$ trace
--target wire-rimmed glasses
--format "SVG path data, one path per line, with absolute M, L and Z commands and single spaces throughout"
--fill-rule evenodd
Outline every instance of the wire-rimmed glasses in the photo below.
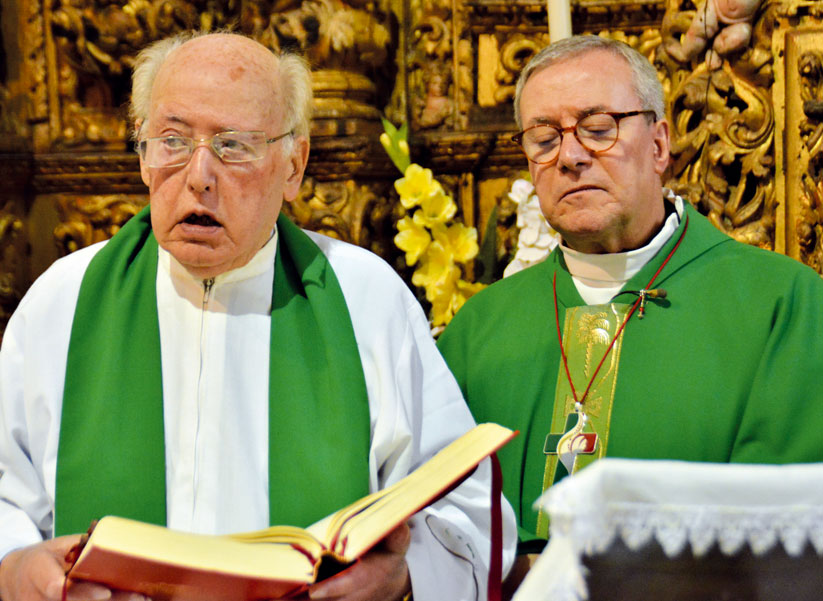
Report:
M 285 137 L 294 134 L 293 130 L 272 138 L 267 138 L 264 131 L 227 131 L 216 134 L 208 138 L 196 139 L 183 136 L 171 136 L 147 138 L 137 142 L 135 148 L 146 166 L 156 168 L 164 168 L 182 166 L 188 163 L 195 149 L 202 145 L 208 146 L 216 156 L 226 163 L 243 163 L 262 159 L 267 146 Z
M 654 110 L 637 110 L 625 112 L 598 112 L 587 115 L 578 120 L 574 126 L 563 128 L 543 123 L 532 126 L 512 136 L 512 140 L 520 145 L 529 160 L 538 164 L 550 164 L 557 160 L 563 135 L 571 132 L 582 146 L 593 153 L 604 153 L 615 145 L 619 136 L 619 123 L 622 119 L 638 115 L 655 115 Z

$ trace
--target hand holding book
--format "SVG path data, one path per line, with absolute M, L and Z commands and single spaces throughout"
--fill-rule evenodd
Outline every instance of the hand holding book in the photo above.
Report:
M 112 516 L 101 518 L 68 574 L 71 579 L 95 582 L 117 589 L 139 592 L 156 600 L 241 601 L 284 598 L 308 590 L 309 586 L 363 559 L 365 554 L 413 514 L 446 494 L 470 474 L 479 463 L 514 437 L 516 433 L 495 424 L 481 424 L 446 447 L 412 473 L 388 488 L 373 493 L 304 529 L 287 526 L 275 526 L 261 531 L 229 536 L 196 535 Z M 500 497 L 499 488 L 491 500 Z M 499 587 L 499 573 L 494 576 Z
M 13 601 L 19 599 L 30 601 L 60 601 L 63 595 L 64 584 L 66 579 L 65 573 L 71 565 L 64 558 L 71 548 L 79 543 L 80 535 L 71 535 L 49 540 L 15 550 L 7 554 L 0 563 L 0 599 Z M 96 601 L 100 599 L 108 598 L 109 594 L 106 588 L 90 583 L 78 583 L 83 585 L 75 589 L 68 601 Z
M 377 601 L 399 600 L 412 589 L 408 568 L 405 561 L 405 554 L 411 539 L 410 529 L 407 523 L 403 523 L 388 534 L 382 541 L 363 556 L 357 563 L 331 578 L 323 580 L 310 586 L 309 593 L 312 601 L 329 598 L 335 601 L 346 601 L 352 597 L 346 595 L 356 595 L 356 599 L 365 599 Z

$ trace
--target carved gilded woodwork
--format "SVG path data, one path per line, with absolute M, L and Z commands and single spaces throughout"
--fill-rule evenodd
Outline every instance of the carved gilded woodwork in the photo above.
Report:
M 20 284 L 25 256 L 25 242 L 24 223 L 20 216 L 19 208 L 11 201 L 0 208 L 0 264 L 3 268 L 0 272 L 0 334 L 4 330 L 7 322 L 22 297 L 23 291 Z
M 300 50 L 314 66 L 315 135 L 339 135 L 354 130 L 377 131 L 380 111 L 374 103 L 389 94 L 393 81 L 387 58 L 396 41 L 391 36 L 391 10 L 388 2 L 343 2 L 339 0 L 288 1 L 264 0 L 204 4 L 179 0 L 130 0 L 126 2 L 60 0 L 52 10 L 46 12 L 50 24 L 58 109 L 55 118 L 60 125 L 52 143 L 56 149 L 99 147 L 123 151 L 128 130 L 123 109 L 128 98 L 130 72 L 136 52 L 148 43 L 182 30 L 231 28 L 252 35 L 273 49 L 287 48 Z M 341 132 L 339 119 L 347 120 Z M 384 78 L 378 81 L 370 78 L 375 74 Z
M 30 282 L 28 264 L 29 238 L 25 221 L 25 192 L 31 176 L 31 159 L 29 153 L 25 152 L 26 147 L 25 130 L 15 112 L 11 109 L 15 103 L 9 103 L 10 96 L 7 88 L 0 86 L 0 338 L 8 320 L 22 297 Z
M 786 132 L 785 147 L 786 164 L 785 185 L 787 202 L 785 222 L 786 226 L 786 252 L 823 273 L 823 27 L 794 30 L 786 37 L 785 52 L 785 128 Z
M 20 5 L 6 3 L 3 7 L 3 20 L 14 19 L 14 27 L 10 28 L 17 36 L 10 40 L 12 46 L 17 46 L 20 50 L 18 57 L 22 59 L 16 67 L 17 77 L 11 76 L 6 84 L 8 97 L 4 101 L 4 110 L 9 111 L 9 117 L 15 124 L 13 129 L 26 140 L 17 149 L 19 150 L 37 146 L 44 138 L 43 134 L 46 130 L 42 127 L 49 121 L 47 75 L 45 26 L 43 20 L 44 5 L 38 0 L 34 0 Z
M 91 151 L 85 152 L 58 152 L 36 155 L 33 170 L 33 184 L 39 194 L 47 194 L 65 192 L 80 194 L 91 194 L 101 191 L 124 193 L 138 193 L 146 191 L 139 174 L 139 165 L 136 152 L 114 152 L 98 153 Z
M 137 51 L 149 42 L 187 28 L 231 28 L 252 35 L 271 48 L 297 48 L 313 62 L 315 100 L 310 163 L 301 195 L 285 209 L 302 225 L 365 246 L 386 257 L 404 276 L 409 273 L 392 241 L 400 211 L 391 183 L 398 175 L 378 141 L 381 114 L 398 124 L 408 122 L 412 160 L 432 169 L 458 201 L 460 219 L 484 232 L 493 213 L 497 244 L 495 278 L 512 254 L 517 236 L 508 188 L 526 167 L 525 159 L 510 137 L 516 129 L 511 105 L 515 81 L 523 65 L 548 42 L 546 0 L 51 0 L 0 0 L 7 65 L 0 73 L 0 162 L 6 186 L 0 243 L 0 307 L 8 313 L 38 272 L 27 266 L 29 250 L 58 246 L 62 254 L 108 236 L 144 203 L 146 192 L 130 142 L 126 113 L 131 65 Z M 650 58 L 657 67 L 664 86 L 673 138 L 668 184 L 693 202 L 719 228 L 740 240 L 788 254 L 823 272 L 823 137 L 820 112 L 823 3 L 819 0 L 634 0 L 573 0 L 573 31 L 621 38 Z M 59 224 L 54 231 L 31 225 L 32 207 L 51 206 Z
M 673 21 L 680 23 L 689 22 L 687 27 L 677 26 L 678 36 L 667 35 L 665 50 L 668 54 L 677 61 L 684 63 L 704 55 L 706 64 L 713 70 L 719 69 L 724 58 L 751 46 L 752 26 L 757 16 L 762 0 L 700 0 L 686 18 L 681 18 L 685 13 L 676 9 L 670 13 Z
M 409 93 L 409 117 L 412 130 L 423 130 L 444 127 L 459 130 L 466 122 L 466 114 L 459 114 L 459 106 L 465 106 L 465 100 L 460 101 L 462 91 L 460 78 L 462 72 L 457 68 L 460 56 L 459 41 L 453 34 L 453 30 L 460 22 L 459 15 L 453 11 L 453 3 L 449 0 L 429 0 L 425 2 L 413 0 L 411 4 L 412 23 L 411 27 L 409 56 L 406 61 Z
M 700 51 L 700 45 L 690 45 L 687 39 L 702 8 L 692 6 L 682 12 L 679 0 L 671 0 L 663 26 L 663 42 L 657 61 L 667 79 L 667 102 L 672 128 L 672 161 L 668 185 L 695 205 L 719 228 L 738 240 L 774 250 L 777 199 L 775 195 L 775 156 L 774 151 L 775 117 L 770 90 L 774 82 L 771 51 L 771 32 L 774 28 L 775 10 L 769 6 L 759 9 L 752 17 L 754 25 L 749 45 L 726 51 L 721 56 L 713 50 Z M 710 40 L 702 41 L 706 48 Z
M 61 222 L 54 230 L 54 238 L 62 256 L 79 249 L 109 238 L 115 234 L 125 222 L 140 211 L 148 202 L 148 195 L 76 195 L 56 194 L 53 200 L 60 214 Z
M 797 236 L 802 260 L 823 274 L 823 53 L 819 50 L 809 50 L 799 57 L 797 67 L 803 82 L 801 86 L 804 114 L 804 118 L 800 128 L 802 140 L 808 153 L 807 168 L 802 178 L 802 188 L 800 192 L 800 202 L 801 214 L 797 224 Z M 817 35 L 818 43 L 823 39 L 823 35 Z
M 50 147 L 55 150 L 87 150 L 99 148 L 121 151 L 125 150 L 128 137 L 125 113 L 123 107 L 128 98 L 129 77 L 134 56 L 141 46 L 150 40 L 143 28 L 136 12 L 145 17 L 145 6 L 121 5 L 96 1 L 80 3 L 69 0 L 59 0 L 46 6 L 45 16 L 47 27 L 47 55 L 53 84 L 51 105 L 52 137 Z
M 387 182 L 362 186 L 353 180 L 323 182 L 309 176 L 304 180 L 297 198 L 282 208 L 301 227 L 364 247 L 389 260 L 400 255 L 399 251 L 390 243 L 394 235 L 395 210 L 399 207 L 392 195 L 391 184 Z
M 272 2 L 243 2 L 244 25 L 254 21 L 254 28 L 240 28 L 274 48 L 297 48 L 308 58 L 313 68 L 313 88 L 315 96 L 313 135 L 338 135 L 379 131 L 379 117 L 393 86 L 393 74 L 389 54 L 396 46 L 397 40 L 392 37 L 392 14 L 388 0 L 366 2 L 356 1 L 325 0 L 286 2 L 278 0 Z M 255 19 L 246 18 L 251 13 L 257 15 Z M 342 129 L 339 119 L 345 120 Z
M 815 63 L 816 54 L 823 46 L 823 3 L 792 0 L 775 5 L 775 29 L 771 38 L 774 71 L 773 102 L 777 131 L 783 134 L 775 136 L 775 193 L 780 202 L 777 212 L 775 250 L 807 263 L 823 274 L 820 258 L 820 215 L 819 192 L 814 192 L 820 181 L 819 149 L 816 145 L 814 132 L 821 117 L 815 117 L 815 99 L 820 100 L 820 75 Z

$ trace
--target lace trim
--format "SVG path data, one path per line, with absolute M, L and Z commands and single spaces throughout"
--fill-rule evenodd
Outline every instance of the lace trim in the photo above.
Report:
M 646 545 L 654 538 L 670 558 L 678 555 L 689 545 L 693 554 L 698 557 L 709 551 L 715 543 L 725 555 L 735 555 L 747 543 L 754 554 L 763 554 L 780 543 L 789 555 L 796 556 L 802 554 L 807 543 L 812 545 L 818 554 L 823 555 L 823 508 L 806 505 L 764 507 L 726 506 L 661 506 L 641 503 L 611 503 L 606 514 L 598 518 L 584 519 L 564 518 L 556 514 L 552 515 L 552 537 L 556 533 L 571 537 L 577 552 L 590 554 L 604 552 L 618 536 L 630 549 L 637 550 Z
M 823 464 L 781 466 L 698 464 L 685 462 L 603 459 L 548 490 L 536 504 L 548 511 L 550 522 L 550 541 L 515 595 L 513 601 L 580 601 L 588 598 L 582 556 L 603 553 L 618 537 L 629 549 L 638 550 L 655 539 L 670 558 L 688 549 L 699 558 L 715 545 L 725 555 L 735 555 L 747 544 L 754 554 L 764 554 L 780 544 L 789 556 L 799 556 L 809 544 L 819 555 L 823 553 Z

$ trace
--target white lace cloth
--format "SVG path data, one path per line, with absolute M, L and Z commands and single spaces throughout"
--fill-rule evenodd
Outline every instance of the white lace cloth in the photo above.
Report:
M 677 555 L 688 545 L 695 556 L 703 555 L 715 544 L 725 555 L 733 555 L 748 544 L 754 554 L 762 554 L 781 544 L 789 556 L 800 555 L 808 543 L 823 556 L 823 464 L 773 466 L 769 465 L 711 464 L 671 461 L 649 461 L 606 458 L 552 487 L 534 504 L 547 510 L 550 520 L 550 541 L 515 595 L 513 601 L 577 601 L 588 599 L 581 556 L 602 553 L 618 536 L 630 548 L 636 550 L 655 539 L 670 558 Z

